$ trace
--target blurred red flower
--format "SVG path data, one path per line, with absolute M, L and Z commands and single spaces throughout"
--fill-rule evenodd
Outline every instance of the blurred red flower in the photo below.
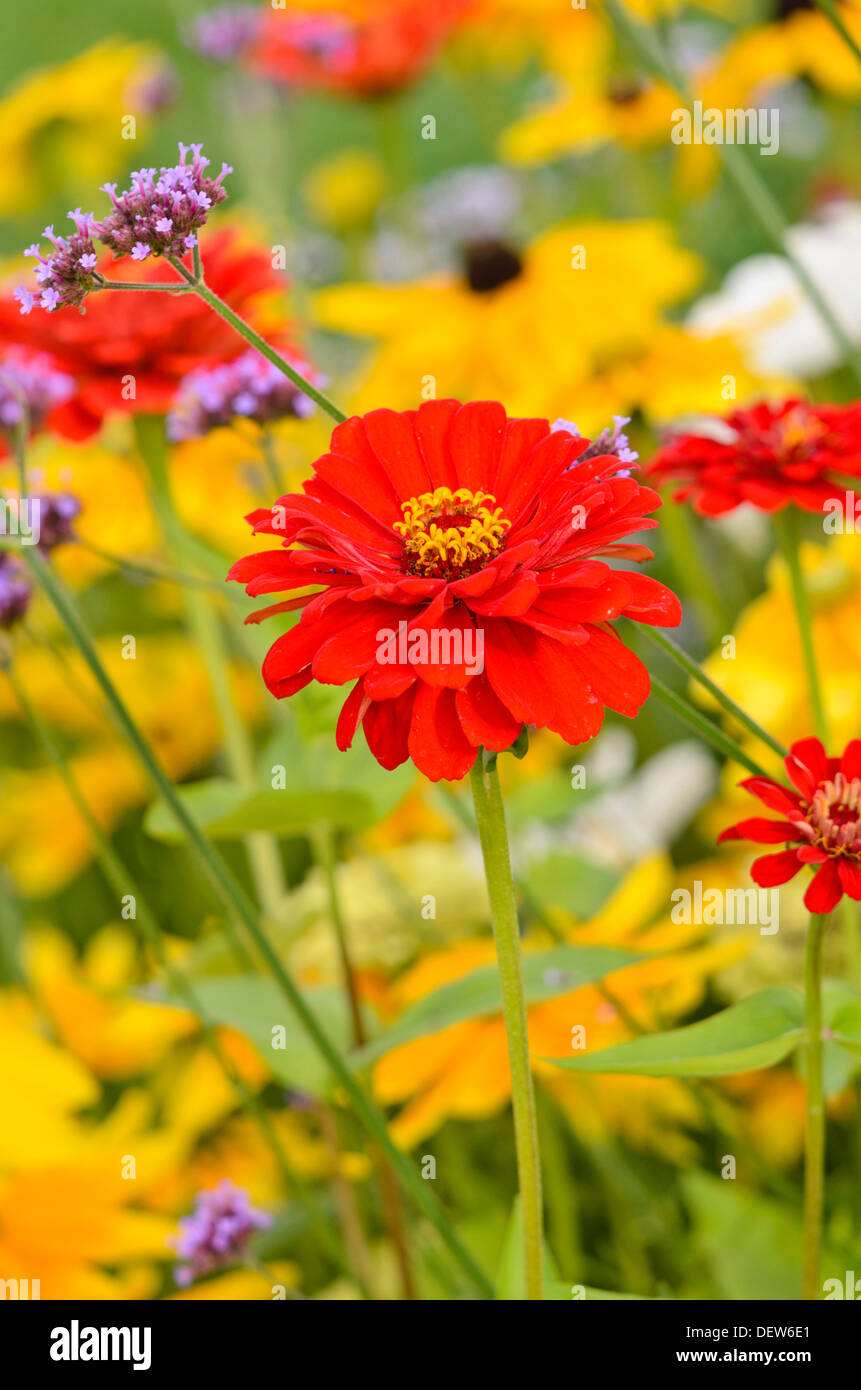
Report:
M 370 750 L 384 767 L 393 768 L 409 758 L 432 780 L 461 778 L 470 769 L 479 746 L 498 751 L 509 747 L 526 724 L 551 728 L 571 744 L 588 740 L 601 728 L 605 707 L 633 717 L 650 692 L 649 674 L 609 625 L 618 616 L 656 625 L 676 626 L 682 617 L 678 599 L 660 582 L 635 572 L 614 570 L 596 556 L 641 561 L 653 557 L 647 546 L 622 543 L 621 538 L 658 524 L 647 517 L 661 499 L 621 469 L 619 458 L 542 419 L 509 419 L 501 404 L 441 400 L 401 413 L 383 408 L 335 427 L 329 452 L 317 461 L 303 495 L 291 494 L 248 518 L 255 530 L 282 537 L 284 548 L 252 554 L 233 565 L 229 577 L 245 584 L 250 595 L 319 587 L 251 615 L 248 621 L 302 607 L 302 620 L 274 642 L 263 663 L 264 681 L 277 698 L 292 695 L 314 679 L 334 686 L 356 681 L 341 711 L 336 742 L 345 750 L 362 722 Z
M 95 434 L 105 416 L 114 413 L 166 412 L 173 402 L 180 379 L 193 369 L 237 357 L 244 345 L 235 332 L 196 296 L 104 291 L 89 297 L 84 315 L 72 308 L 23 316 L 11 295 L 0 297 L 0 342 L 51 352 L 57 368 L 75 378 L 75 393 L 51 415 L 51 428 L 73 440 Z M 265 296 L 285 291 L 285 276 L 273 269 L 269 250 L 247 245 L 235 229 L 228 228 L 200 241 L 208 286 L 261 332 L 283 322 L 282 315 L 264 317 Z M 98 268 L 111 280 L 164 282 L 168 278 L 163 261 L 133 262 L 127 258 L 116 262 L 108 254 Z
M 647 476 L 657 485 L 677 478 L 683 485 L 673 494 L 676 501 L 691 500 L 696 511 L 708 517 L 723 514 L 746 502 L 769 512 L 793 503 L 809 512 L 820 512 L 826 500 L 843 497 L 844 479 L 861 477 L 861 402 L 846 406 L 811 405 L 795 398 L 775 405 L 762 402 L 715 422 L 715 434 L 684 433 L 672 438 L 647 467 Z
M 347 93 L 367 97 L 380 96 L 406 86 L 423 72 L 439 49 L 472 9 L 476 0 L 436 0 L 429 4 L 421 0 L 369 0 L 368 6 L 316 11 L 269 10 L 251 57 L 252 64 L 263 74 L 285 84 Z
M 780 821 L 756 816 L 726 829 L 719 840 L 745 840 L 763 844 L 785 843 L 790 848 L 758 858 L 751 867 L 752 878 L 759 886 L 772 887 L 790 880 L 804 865 L 819 866 L 803 900 L 810 913 L 829 913 L 845 895 L 861 900 L 861 738 L 850 741 L 841 758 L 828 758 L 819 739 L 811 737 L 793 744 L 784 765 L 795 791 L 767 777 L 754 776 L 739 784 L 784 818 Z

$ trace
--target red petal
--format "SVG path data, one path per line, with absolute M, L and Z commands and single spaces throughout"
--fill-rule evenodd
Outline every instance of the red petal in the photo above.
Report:
M 470 769 L 476 757 L 476 747 L 470 743 L 458 718 L 454 691 L 441 689 L 418 683 L 416 692 L 409 735 L 409 752 L 417 767 L 432 781 L 461 779 Z
M 846 777 L 850 780 L 861 777 L 861 739 L 853 739 L 847 746 L 841 758 L 841 769 Z
M 855 900 L 861 900 L 861 864 L 855 859 L 840 858 L 837 862 L 841 885 L 845 893 Z
M 506 433 L 506 413 L 502 405 L 494 402 L 478 402 L 463 405 L 455 416 L 450 428 L 449 449 L 458 476 L 458 485 L 469 489 L 491 492 L 497 473 Z
M 798 796 L 792 793 L 787 789 L 772 779 L 759 776 L 754 776 L 742 781 L 739 785 L 762 801 L 768 808 L 784 813 L 799 809 L 800 802 Z
M 825 914 L 833 910 L 844 894 L 836 860 L 831 858 L 819 868 L 804 896 L 804 903 L 810 913 Z
M 454 490 L 457 486 L 457 471 L 449 449 L 448 440 L 451 423 L 460 408 L 458 402 L 451 400 L 425 401 L 414 414 L 414 426 L 418 444 L 432 481 L 432 489 L 441 486 L 447 486 Z
M 410 757 L 408 743 L 413 695 L 412 689 L 399 698 L 371 703 L 363 719 L 363 727 L 368 745 L 373 755 L 384 768 L 391 771 Z
M 353 688 L 343 705 L 340 712 L 336 727 L 336 745 L 342 752 L 351 747 L 357 726 L 362 721 L 371 701 L 364 690 L 363 681 L 359 680 Z
M 501 751 L 509 747 L 521 732 L 522 724 L 498 698 L 486 676 L 482 675 L 474 679 L 456 695 L 456 705 L 461 724 L 469 742 L 476 746 L 481 745 L 492 751 Z
M 413 422 L 409 415 L 384 408 L 372 411 L 363 417 L 366 438 L 400 499 L 404 501 L 433 489 L 433 483 L 418 446 Z
M 800 867 L 796 853 L 792 850 L 786 850 L 779 853 L 758 857 L 751 866 L 751 876 L 758 885 L 765 887 L 777 886 L 786 882 L 793 877 Z
M 819 738 L 811 737 L 792 744 L 789 756 L 784 761 L 790 779 L 800 792 L 808 799 L 812 798 L 817 784 L 828 776 L 828 762 L 824 748 Z
M 633 600 L 624 611 L 624 615 L 634 620 L 652 625 L 674 627 L 680 624 L 683 616 L 681 604 L 677 596 L 667 587 L 652 577 L 634 572 L 625 572 L 625 578 L 632 590 Z
M 787 821 L 781 822 L 762 817 L 754 817 L 742 821 L 722 833 L 719 840 L 739 839 L 752 841 L 756 843 L 787 843 L 800 837 L 797 826 Z

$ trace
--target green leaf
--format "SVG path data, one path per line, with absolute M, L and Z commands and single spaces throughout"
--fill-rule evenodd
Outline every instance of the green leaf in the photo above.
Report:
M 620 881 L 620 873 L 579 855 L 560 851 L 532 864 L 520 876 L 523 886 L 530 898 L 543 908 L 561 908 L 580 921 L 588 920 L 600 910 Z
M 707 1019 L 682 1028 L 637 1038 L 594 1053 L 571 1058 L 544 1059 L 564 1069 L 582 1072 L 628 1074 L 661 1077 L 671 1076 L 698 1077 L 727 1075 L 754 1070 L 774 1065 L 790 1053 L 803 1035 L 803 1000 L 799 993 L 783 987 L 773 987 L 756 994 Z
M 377 818 L 372 801 L 360 791 L 308 790 L 299 792 L 266 788 L 255 793 L 225 779 L 211 779 L 177 788 L 177 792 L 196 824 L 213 840 L 237 839 L 258 830 L 286 836 L 302 834 L 312 822 L 319 821 L 340 829 L 358 831 L 374 823 Z M 144 821 L 146 832 L 154 838 L 170 842 L 181 842 L 185 837 L 171 810 L 162 799 L 150 805 Z
M 325 1097 L 330 1090 L 331 1072 L 284 1000 L 276 984 L 269 978 L 250 975 L 196 979 L 194 988 L 201 1007 L 210 1021 L 237 1029 L 255 1046 L 264 1062 L 284 1085 L 292 1089 L 307 1091 L 318 1097 Z M 331 1041 L 342 1053 L 348 1051 L 352 1034 L 346 1002 L 342 989 L 316 988 L 302 991 L 307 1003 Z M 284 1047 L 273 1046 L 273 1031 L 276 1027 L 284 1029 Z M 170 1002 L 185 1004 L 179 997 L 169 996 Z
M 501 997 L 498 969 L 493 965 L 480 968 L 434 991 L 420 1000 L 402 1014 L 393 1028 L 353 1056 L 354 1064 L 364 1067 L 392 1049 L 417 1038 L 438 1032 L 457 1023 L 501 1012 Z M 625 951 L 601 947 L 583 947 L 562 945 L 538 953 L 525 953 L 523 957 L 524 986 L 527 1003 L 532 1004 L 570 992 L 645 958 Z
M 852 1001 L 842 1005 L 831 1018 L 829 1026 L 833 1034 L 833 1041 L 852 1053 L 861 1053 L 861 1001 Z

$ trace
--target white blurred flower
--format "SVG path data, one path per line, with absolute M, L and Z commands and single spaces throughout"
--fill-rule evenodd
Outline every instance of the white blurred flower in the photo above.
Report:
M 686 326 L 703 336 L 728 334 L 736 339 L 746 353 L 749 367 L 756 372 L 786 374 L 808 379 L 838 367 L 843 359 L 826 325 L 808 299 L 788 262 L 777 254 L 759 254 L 742 261 L 729 272 L 719 292 L 701 299 L 692 309 Z M 789 231 L 789 244 L 811 277 L 852 342 L 861 345 L 861 204 L 846 200 L 827 205 L 816 221 L 800 224 Z

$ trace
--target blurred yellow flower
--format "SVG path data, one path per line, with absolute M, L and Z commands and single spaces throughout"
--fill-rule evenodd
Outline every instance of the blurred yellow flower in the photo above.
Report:
M 318 222 L 339 232 L 349 232 L 368 224 L 386 191 L 386 168 L 376 153 L 360 148 L 346 148 L 318 163 L 305 178 L 301 188 L 302 199 Z
M 20 214 L 37 206 L 48 190 L 92 199 L 94 188 L 134 160 L 135 142 L 145 131 L 146 115 L 134 107 L 134 81 L 152 68 L 157 52 L 150 45 L 107 39 L 67 62 L 24 76 L 0 102 L 0 165 L 4 170 L 0 194 L 0 214 Z M 134 129 L 128 123 L 128 117 L 136 121 Z
M 360 412 L 384 402 L 394 408 L 407 408 L 430 396 L 504 400 L 512 414 L 573 417 L 585 433 L 604 427 L 612 415 L 640 408 L 657 421 L 683 410 L 720 408 L 732 390 L 743 399 L 763 384 L 744 368 L 739 351 L 726 339 L 693 338 L 684 329 L 661 323 L 661 310 L 691 294 L 701 275 L 700 259 L 677 243 L 670 227 L 660 221 L 634 220 L 624 222 L 576 222 L 554 227 L 519 252 L 494 242 L 466 248 L 465 275 L 445 274 L 411 285 L 352 284 L 325 289 L 315 296 L 316 317 L 323 327 L 379 340 L 379 346 L 356 386 L 354 405 Z

